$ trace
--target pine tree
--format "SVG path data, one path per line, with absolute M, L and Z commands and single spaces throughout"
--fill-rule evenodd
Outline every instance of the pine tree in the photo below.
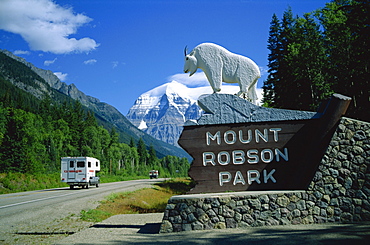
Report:
M 10 110 L 9 115 L 7 121 L 5 133 L 0 151 L 1 172 L 21 172 L 21 167 L 25 157 L 22 150 L 24 145 L 23 146 L 21 131 L 17 122 L 14 117 L 14 110 Z
M 324 44 L 324 39 L 322 34 L 320 30 L 320 24 L 315 21 L 313 14 L 304 14 L 304 18 L 301 18 L 303 31 L 302 35 L 303 39 L 302 41 L 303 51 L 301 57 L 301 65 L 303 62 L 304 66 L 299 74 L 307 79 L 308 88 L 310 93 L 306 93 L 310 96 L 307 99 L 307 104 L 301 105 L 303 106 L 298 108 L 301 109 L 308 108 L 306 109 L 316 110 L 322 101 L 326 100 L 333 92 L 332 89 L 332 85 L 326 81 L 325 76 L 325 68 L 328 61 Z
M 129 144 L 130 147 L 135 147 L 136 145 L 134 140 L 131 136 Z
M 367 112 L 370 105 L 369 63 L 370 50 L 369 43 L 370 23 L 369 16 L 370 5 L 368 1 L 364 0 L 354 0 L 350 1 L 336 0 L 329 3 L 323 8 L 319 10 L 317 15 L 321 22 L 324 29 L 325 46 L 327 51 L 328 60 L 327 79 L 333 86 L 333 91 L 352 97 L 352 101 L 347 112 L 347 116 L 364 120 L 370 121 L 370 113 Z
M 268 48 L 270 49 L 269 60 L 269 73 L 268 78 L 264 84 L 264 101 L 265 105 L 279 108 L 303 110 L 316 110 L 320 103 L 332 94 L 332 83 L 326 81 L 326 69 L 328 60 L 324 43 L 324 38 L 320 28 L 320 23 L 314 20 L 314 15 L 309 13 L 300 18 L 294 17 L 290 8 L 284 13 L 281 23 L 274 14 L 271 22 Z
M 7 120 L 8 114 L 8 110 L 5 108 L 4 108 L 2 103 L 0 101 L 0 147 L 1 149 L 2 142 L 4 138 L 6 131 Z M 1 159 L 1 155 L 0 157 Z
M 270 24 L 270 29 L 268 43 L 268 49 L 270 50 L 270 54 L 268 56 L 268 70 L 269 74 L 267 79 L 264 83 L 263 88 L 263 99 L 262 101 L 265 107 L 271 107 L 275 106 L 275 84 L 279 82 L 279 77 L 278 79 L 277 73 L 279 69 L 279 62 L 281 54 L 280 46 L 281 46 L 279 35 L 280 35 L 281 29 L 280 23 L 275 13 Z
M 292 96 L 291 97 L 292 104 L 291 109 L 306 110 L 316 110 L 320 102 L 330 94 L 330 86 L 325 86 L 329 83 L 324 82 L 323 68 L 325 65 L 325 51 L 323 47 L 323 39 L 319 30 L 320 26 L 316 23 L 311 14 L 305 14 L 303 18 L 296 18 L 292 27 L 293 34 L 291 41 L 288 45 L 288 51 L 285 58 L 288 62 L 289 69 L 291 77 L 290 86 Z
M 119 143 L 119 136 L 114 126 L 111 130 L 110 135 L 111 140 L 110 141 L 110 146 L 114 145 L 118 145 Z
M 148 154 L 145 143 L 144 142 L 142 138 L 140 138 L 138 142 L 137 149 L 139 156 L 139 162 L 141 166 L 146 166 L 147 164 Z
M 157 161 L 158 159 L 156 155 L 156 152 L 154 148 L 153 144 L 151 144 L 149 149 L 148 158 L 148 162 L 150 166 L 150 168 L 154 169 L 157 165 Z
M 288 109 L 293 107 L 294 103 L 291 99 L 295 97 L 295 92 L 292 88 L 294 87 L 293 76 L 291 73 L 291 67 L 287 58 L 288 56 L 288 49 L 289 45 L 292 41 L 293 37 L 293 29 L 294 21 L 293 14 L 291 8 L 288 8 L 288 10 L 284 12 L 281 24 L 281 29 L 279 37 L 280 42 L 278 43 L 279 47 L 279 67 L 276 73 L 277 78 L 274 85 L 275 95 L 275 106 L 279 108 L 284 108 Z

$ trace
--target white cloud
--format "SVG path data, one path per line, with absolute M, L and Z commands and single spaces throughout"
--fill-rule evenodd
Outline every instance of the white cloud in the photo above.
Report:
M 66 73 L 58 72 L 54 72 L 54 76 L 55 74 L 59 79 L 61 81 L 65 81 L 67 78 L 68 74 Z
M 44 63 L 45 66 L 50 66 L 48 65 L 54 64 L 57 59 L 56 57 L 55 59 L 51 60 L 45 60 Z
M 76 33 L 78 28 L 93 20 L 82 14 L 78 14 L 74 13 L 72 8 L 66 8 L 62 7 L 51 0 L 0 0 L 0 29 L 21 35 L 29 45 L 32 50 L 39 50 L 59 54 L 75 52 L 88 52 L 100 46 L 92 39 L 87 37 L 79 39 L 73 38 L 69 38 L 70 35 Z
M 187 86 L 187 87 L 192 88 L 207 89 L 204 91 L 208 91 L 208 93 L 212 93 L 213 92 L 205 75 L 203 72 L 198 72 L 193 75 L 194 76 L 189 77 L 189 75 L 184 73 L 176 74 L 168 77 L 167 80 L 170 81 L 176 81 Z M 221 93 L 234 94 L 236 94 L 239 90 L 238 85 L 236 84 L 232 85 L 232 84 L 223 83 L 221 87 Z M 257 88 L 256 90 L 258 99 L 257 102 L 260 106 L 262 104 L 261 102 L 263 95 L 263 89 L 261 88 Z M 201 88 L 204 87 L 206 88 Z
M 83 63 L 87 65 L 91 65 L 96 63 L 98 61 L 95 59 L 90 59 L 83 62 Z
M 258 97 L 257 101 L 258 105 L 262 105 L 263 91 L 263 89 L 262 88 L 258 88 L 256 89 L 257 95 L 257 99 Z
M 30 52 L 29 51 L 19 50 L 15 50 L 14 53 L 14 55 L 30 55 Z
M 173 75 L 167 78 L 170 81 L 174 80 L 187 86 L 188 87 L 196 87 L 205 86 L 209 85 L 208 81 L 204 73 L 205 72 L 198 72 L 196 73 L 190 77 L 189 78 L 189 74 L 182 73 Z

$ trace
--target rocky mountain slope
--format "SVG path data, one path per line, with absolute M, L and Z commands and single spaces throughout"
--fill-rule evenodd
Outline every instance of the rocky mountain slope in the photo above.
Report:
M 159 140 L 178 146 L 177 142 L 182 132 L 184 122 L 188 120 L 196 120 L 201 116 L 202 111 L 197 104 L 198 97 L 202 94 L 211 94 L 212 90 L 210 86 L 190 88 L 176 81 L 172 81 L 155 88 L 142 94 L 135 102 L 126 116 L 134 125 Z M 235 94 L 240 88 L 236 86 L 223 86 L 222 91 L 225 93 Z
M 20 81 L 9 79 L 16 86 L 42 100 L 48 94 L 53 100 L 57 100 L 57 98 L 60 94 L 65 95 L 75 100 L 80 101 L 82 105 L 93 111 L 100 122 L 106 126 L 109 127 L 115 126 L 121 138 L 124 143 L 128 143 L 132 137 L 135 140 L 142 138 L 147 146 L 153 145 L 157 153 L 158 157 L 169 155 L 173 155 L 181 157 L 190 157 L 186 152 L 179 148 L 155 139 L 146 133 L 140 130 L 136 127 L 114 107 L 106 103 L 102 102 L 98 99 L 87 95 L 81 91 L 73 84 L 68 85 L 65 83 L 60 81 L 58 77 L 51 71 L 38 68 L 24 59 L 17 56 L 6 50 L 0 50 L 4 54 L 13 59 L 24 64 L 41 77 L 40 81 L 33 81 L 35 84 L 27 84 Z

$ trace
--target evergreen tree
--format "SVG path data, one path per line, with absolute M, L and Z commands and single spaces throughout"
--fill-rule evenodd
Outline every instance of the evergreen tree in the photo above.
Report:
M 270 34 L 268 42 L 269 53 L 269 74 L 267 79 L 264 83 L 264 97 L 263 101 L 266 106 L 291 109 L 308 110 L 315 110 L 321 102 L 328 98 L 334 92 L 349 96 L 353 99 L 347 112 L 347 116 L 370 121 L 370 115 L 367 111 L 370 105 L 369 66 L 369 58 L 370 54 L 368 34 L 370 26 L 369 15 L 370 5 L 368 1 L 360 0 L 334 0 L 312 14 L 307 13 L 300 18 L 294 18 L 291 9 L 285 11 L 281 22 L 273 15 L 270 28 Z
M 156 152 L 153 145 L 150 145 L 148 156 L 148 162 L 151 169 L 155 169 L 156 168 L 158 164 L 157 161 L 158 159 L 156 155 Z
M 5 108 L 4 108 L 2 103 L 0 101 L 0 147 L 2 144 L 2 142 L 5 136 L 6 130 L 7 120 L 8 114 L 8 110 Z
M 119 136 L 115 128 L 114 127 L 111 129 L 110 136 L 110 144 L 109 144 L 110 146 L 114 145 L 118 145 L 119 143 Z
M 322 9 L 318 11 L 319 18 L 324 28 L 324 34 L 327 52 L 329 59 L 327 74 L 327 78 L 333 85 L 333 91 L 352 97 L 352 101 L 347 113 L 348 116 L 365 120 L 370 121 L 370 113 L 367 112 L 370 105 L 369 66 L 369 58 L 370 54 L 369 41 L 370 26 L 369 15 L 369 11 L 370 5 L 368 1 L 355 0 L 347 1 L 336 0 L 329 3 Z
M 10 109 L 5 136 L 1 146 L 0 153 L 2 165 L 2 171 L 7 172 L 12 172 L 35 173 L 40 172 L 44 169 L 45 159 L 45 145 L 43 144 L 44 138 L 41 121 L 41 119 L 32 113 L 28 113 L 19 109 Z
M 316 110 L 322 100 L 326 99 L 330 94 L 330 88 L 324 79 L 323 71 L 325 64 L 325 51 L 323 47 L 323 39 L 319 30 L 320 26 L 316 23 L 310 14 L 305 14 L 303 18 L 297 18 L 292 27 L 294 35 L 291 41 L 288 45 L 288 50 L 286 58 L 289 64 L 291 77 L 290 89 L 293 96 L 289 99 L 293 102 L 290 108 L 292 109 L 307 110 Z
M 87 110 L 87 113 L 85 123 L 85 127 L 90 127 L 88 126 L 97 127 L 98 125 L 98 124 L 93 112 L 89 110 L 88 112 Z
M 142 138 L 140 138 L 138 142 L 137 149 L 139 157 L 139 162 L 140 166 L 144 166 L 144 167 L 146 170 L 145 166 L 147 165 L 148 153 L 144 142 Z
M 134 140 L 131 136 L 129 144 L 130 147 L 135 147 L 136 145 Z
M 0 150 L 0 155 L 1 159 L 0 160 L 1 172 L 24 172 L 20 169 L 25 158 L 24 152 L 22 150 L 24 146 L 22 140 L 21 130 L 17 122 L 14 117 L 14 110 L 10 110 L 6 126 L 5 134 L 2 142 L 2 146 Z
M 275 106 L 279 108 L 293 109 L 294 103 L 291 99 L 294 98 L 295 92 L 296 91 L 292 91 L 292 87 L 294 87 L 294 83 L 288 58 L 288 45 L 292 42 L 293 38 L 293 29 L 294 21 L 293 14 L 291 8 L 288 8 L 288 10 L 284 12 L 281 24 L 281 31 L 279 37 L 280 41 L 279 48 L 280 46 L 279 64 L 279 68 L 276 74 L 277 78 L 278 78 L 275 84 Z
M 268 70 L 269 74 L 267 79 L 264 83 L 263 90 L 263 99 L 262 101 L 265 107 L 275 106 L 275 91 L 274 93 L 275 84 L 279 83 L 279 78 L 277 75 L 279 68 L 279 62 L 281 59 L 281 49 L 280 36 L 281 28 L 280 23 L 275 13 L 270 24 L 270 29 L 268 43 L 268 49 L 270 50 L 270 54 L 268 56 Z

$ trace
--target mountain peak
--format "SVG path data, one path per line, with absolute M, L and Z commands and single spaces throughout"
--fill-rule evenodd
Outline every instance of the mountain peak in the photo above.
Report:
M 189 88 L 182 84 L 174 80 L 172 81 L 164 84 L 150 90 L 142 94 L 140 97 L 160 98 L 161 97 L 165 94 L 169 96 L 176 95 L 178 95 L 182 97 L 187 98 L 187 91 Z
M 182 131 L 185 121 L 190 120 L 197 120 L 203 112 L 196 103 L 200 95 L 213 93 L 211 86 L 190 88 L 183 84 L 173 80 L 150 90 L 140 95 L 131 108 L 126 116 L 134 125 L 154 137 L 165 142 L 178 146 L 177 141 Z M 239 86 L 224 85 L 221 90 L 225 93 L 234 94 L 239 91 Z
M 134 105 L 130 109 L 126 117 L 136 126 L 154 137 L 158 139 L 177 146 L 177 140 L 181 133 L 184 122 L 189 118 L 200 118 L 201 109 L 196 105 L 196 95 L 194 95 L 193 90 L 185 85 L 173 80 L 148 91 L 139 96 Z M 196 109 L 194 111 L 194 105 Z

